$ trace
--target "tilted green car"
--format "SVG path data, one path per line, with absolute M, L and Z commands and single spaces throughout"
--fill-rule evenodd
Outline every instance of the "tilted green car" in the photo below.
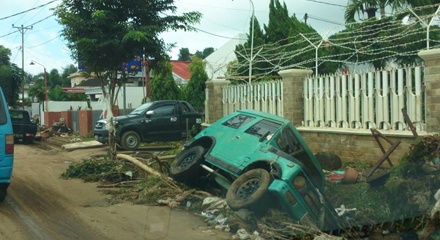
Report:
M 231 210 L 237 210 L 243 208 L 255 211 L 262 210 L 266 204 L 275 202 L 285 210 L 294 219 L 303 224 L 313 223 L 323 231 L 340 229 L 340 223 L 334 208 L 326 200 L 323 194 L 325 178 L 320 165 L 305 142 L 296 129 L 288 120 L 271 114 L 250 110 L 241 110 L 219 120 L 196 135 L 192 141 L 185 144 L 185 149 L 179 153 L 170 168 L 170 174 L 176 181 L 192 181 L 206 173 L 215 178 L 216 182 L 227 189 L 226 200 Z

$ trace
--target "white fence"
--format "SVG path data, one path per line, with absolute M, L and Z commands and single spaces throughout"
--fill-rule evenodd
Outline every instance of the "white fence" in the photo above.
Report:
M 231 85 L 223 87 L 223 115 L 225 116 L 238 110 L 247 109 L 251 109 L 274 114 L 283 117 L 283 85 L 282 81 L 272 81 L 270 82 L 257 83 L 249 85 L 248 84 L 242 85 Z
M 367 129 L 374 128 L 386 130 L 405 130 L 409 129 L 402 113 L 402 108 L 405 108 L 411 122 L 413 122 L 417 130 L 425 130 L 424 121 L 423 81 L 422 72 L 423 68 L 420 66 L 413 66 L 399 68 L 391 70 L 384 70 L 356 73 L 346 75 L 318 77 L 317 79 L 313 78 L 308 78 L 304 80 L 304 127 L 310 127 L 355 129 Z

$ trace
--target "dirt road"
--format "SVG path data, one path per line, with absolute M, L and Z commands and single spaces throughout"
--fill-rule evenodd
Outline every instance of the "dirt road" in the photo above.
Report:
M 231 234 L 209 229 L 202 219 L 190 212 L 182 210 L 171 210 L 167 207 L 157 206 L 134 205 L 130 203 L 124 203 L 113 205 L 108 204 L 105 195 L 101 194 L 93 183 L 85 183 L 80 180 L 64 180 L 60 178 L 61 173 L 66 169 L 69 163 L 77 161 L 85 157 L 106 150 L 98 149 L 78 150 L 70 152 L 55 150 L 45 150 L 32 145 L 15 144 L 15 162 L 12 181 L 6 200 L 0 204 L 0 239 L 97 239 L 231 239 Z

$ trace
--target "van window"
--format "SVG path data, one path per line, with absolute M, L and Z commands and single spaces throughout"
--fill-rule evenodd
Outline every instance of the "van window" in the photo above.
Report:
M 0 125 L 2 125 L 6 123 L 7 121 L 6 114 L 7 108 L 6 110 L 4 106 L 7 105 L 3 102 L 3 98 L 1 96 L 0 98 Z M 1 95 L 1 91 L 0 93 Z

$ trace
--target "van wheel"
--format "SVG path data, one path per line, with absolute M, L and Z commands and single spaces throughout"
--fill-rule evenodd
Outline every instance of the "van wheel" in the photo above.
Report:
M 239 176 L 231 185 L 228 190 L 226 195 L 226 199 L 227 203 L 232 210 L 247 209 L 253 211 L 257 213 L 263 213 L 267 209 L 266 202 L 269 194 L 268 192 L 268 188 L 272 181 L 272 178 L 268 171 L 261 169 L 253 169 Z
M 140 136 L 134 131 L 128 131 L 124 133 L 123 134 L 121 138 L 121 147 L 126 150 L 130 150 L 132 151 L 137 150 L 140 145 Z
M 204 148 L 201 146 L 195 146 L 181 152 L 181 153 L 177 155 L 175 160 L 170 167 L 170 176 L 177 181 L 188 181 L 196 178 L 200 175 L 201 171 L 200 165 L 204 159 Z
M 4 201 L 7 195 L 7 189 L 5 188 L 0 188 L 0 202 Z

